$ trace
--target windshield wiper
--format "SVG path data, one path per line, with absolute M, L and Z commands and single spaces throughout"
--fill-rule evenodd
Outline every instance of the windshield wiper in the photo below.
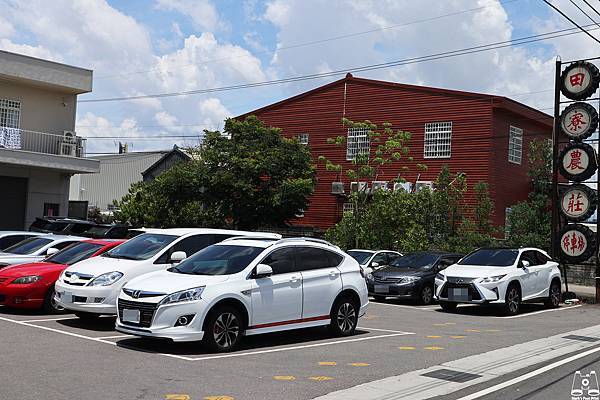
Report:
M 119 255 L 107 253 L 107 254 L 103 255 L 106 257 L 118 259 L 137 260 L 139 260 L 139 258 L 133 256 L 125 255 Z

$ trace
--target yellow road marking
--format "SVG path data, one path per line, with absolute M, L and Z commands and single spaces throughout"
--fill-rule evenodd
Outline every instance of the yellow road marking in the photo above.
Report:
M 363 317 L 364 319 L 369 320 L 379 318 L 379 316 L 377 315 L 368 315 Z
M 466 329 L 465 332 L 469 332 L 478 333 L 482 332 L 480 330 L 472 329 Z
M 502 330 L 494 329 L 487 329 L 489 330 L 485 330 L 485 332 L 499 332 Z
M 205 400 L 234 400 L 234 397 L 228 396 L 208 396 L 203 398 Z
M 359 362 L 355 362 L 353 363 L 352 363 L 347 364 L 351 366 L 362 367 L 368 366 L 371 364 L 367 363 Z
M 443 336 L 435 335 L 430 335 L 426 336 L 426 338 L 440 338 Z
M 294 376 L 274 376 L 272 377 L 276 380 L 285 381 L 291 381 L 296 380 L 296 377 Z
M 445 349 L 442 347 L 432 346 L 427 346 L 429 347 L 424 347 L 425 350 L 431 350 L 433 351 L 441 350 Z
M 185 394 L 168 394 L 165 396 L 165 400 L 191 400 L 191 398 L 189 395 Z
M 412 346 L 400 346 L 402 347 L 398 347 L 398 349 L 403 350 L 415 350 L 416 348 Z
M 433 326 L 437 326 L 439 327 L 446 326 L 446 324 L 444 323 L 437 323 L 433 324 Z
M 466 337 L 467 336 L 458 335 L 454 335 L 456 336 L 450 336 L 450 338 L 455 339 L 462 339 Z
M 449 322 L 445 323 L 445 325 L 455 325 L 457 324 L 452 322 Z
M 313 377 L 309 377 L 308 379 L 315 381 L 326 381 L 335 379 L 333 377 L 323 376 L 315 376 Z
M 337 365 L 337 362 L 329 361 L 325 361 L 321 362 L 318 362 L 318 365 L 325 366 L 333 366 Z

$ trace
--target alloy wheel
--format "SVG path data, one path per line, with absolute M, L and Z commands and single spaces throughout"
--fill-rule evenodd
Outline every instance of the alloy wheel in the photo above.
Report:
M 227 349 L 233 346 L 236 342 L 240 333 L 240 324 L 237 317 L 232 313 L 227 312 L 219 315 L 219 316 L 215 321 L 213 332 L 213 336 L 216 343 L 223 349 Z
M 433 295 L 433 293 L 431 287 L 427 286 L 425 286 L 424 288 L 423 286 L 421 297 L 422 303 L 427 305 L 427 304 L 431 303 Z
M 354 305 L 348 302 L 344 302 L 339 308 L 337 315 L 337 323 L 339 328 L 342 333 L 346 333 L 351 331 L 354 329 L 356 321 L 356 311 Z
M 57 301 L 55 297 L 56 296 L 52 296 L 50 302 L 52 309 L 58 312 L 61 312 L 65 310 L 65 308 L 60 305 Z
M 555 284 L 551 286 L 550 291 L 550 299 L 552 306 L 557 307 L 560 305 L 560 286 L 559 286 Z
M 507 297 L 508 302 L 508 306 L 511 313 L 515 313 L 518 311 L 520 298 L 519 300 L 519 294 L 517 289 L 513 287 L 510 290 Z

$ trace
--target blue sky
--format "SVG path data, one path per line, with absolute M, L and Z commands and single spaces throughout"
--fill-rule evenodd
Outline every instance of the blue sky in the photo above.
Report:
M 79 0 L 33 1 L 0 0 L 0 8 L 6 11 L 0 17 L 0 48 L 94 69 L 94 92 L 81 96 L 79 100 L 183 91 L 264 81 L 384 62 L 512 39 L 572 27 L 540 0 L 176 0 Z M 77 133 L 89 137 L 88 148 L 93 152 L 114 152 L 119 140 L 93 139 L 98 136 L 120 137 L 135 151 L 170 148 L 173 144 L 192 145 L 198 141 L 175 139 L 174 135 L 201 135 L 203 129 L 220 129 L 224 118 L 246 112 L 339 78 L 334 77 L 299 83 L 208 94 L 147 100 L 78 104 Z M 597 55 L 599 45 L 581 34 L 568 37 L 471 55 L 355 74 L 362 77 L 505 95 L 542 109 L 552 106 L 553 61 L 557 53 L 568 59 Z M 555 4 L 583 25 L 590 23 L 568 0 L 553 0 Z M 350 34 L 355 36 L 334 40 L 327 39 Z

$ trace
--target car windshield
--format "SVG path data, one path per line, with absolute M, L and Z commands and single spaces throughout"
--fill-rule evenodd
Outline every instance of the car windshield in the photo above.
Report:
M 347 252 L 347 254 L 354 258 L 359 264 L 365 264 L 368 259 L 374 254 L 373 252 L 365 251 L 363 251 L 351 250 Z
M 145 260 L 152 257 L 179 237 L 176 236 L 163 234 L 155 234 L 147 233 L 138 236 L 126 242 L 103 255 L 105 257 L 135 260 Z
M 205 248 L 182 262 L 178 265 L 170 269 L 171 272 L 195 275 L 228 275 L 240 272 L 246 268 L 264 249 L 259 247 L 240 246 L 230 245 L 213 245 Z
M 479 249 L 463 258 L 458 264 L 461 265 L 484 266 L 494 266 L 503 267 L 512 266 L 518 257 L 519 251 L 514 249 Z
M 55 232 L 60 232 L 64 230 L 69 224 L 65 222 L 48 222 L 48 223 L 44 225 L 43 229 L 48 231 Z
M 397 258 L 390 263 L 390 268 L 401 268 L 424 269 L 428 269 L 432 267 L 440 257 L 439 254 L 429 253 L 413 253 Z
M 85 232 L 87 236 L 96 237 L 104 237 L 108 232 L 111 228 L 112 227 L 94 226 L 89 229 L 85 231 Z
M 4 250 L 5 253 L 19 254 L 20 255 L 32 254 L 46 245 L 52 242 L 52 239 L 34 237 L 33 238 L 29 238 L 22 241 Z
M 103 245 L 84 242 L 79 242 L 71 245 L 59 252 L 45 259 L 45 262 L 55 263 L 60 264 L 71 265 L 85 259 L 87 259 L 103 247 Z

